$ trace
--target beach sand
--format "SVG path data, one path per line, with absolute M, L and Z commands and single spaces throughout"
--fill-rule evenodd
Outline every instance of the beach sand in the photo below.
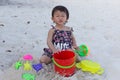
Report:
M 70 13 L 70 17 L 68 22 L 66 25 L 73 27 L 74 31 L 74 33 L 78 45 L 85 44 L 90 47 L 90 55 L 89 55 L 84 59 L 89 59 L 98 62 L 105 71 L 102 75 L 92 74 L 88 72 L 82 72 L 81 70 L 77 70 L 77 71 L 73 76 L 66 78 L 62 77 L 55 73 L 54 72 L 53 68 L 53 64 L 45 65 L 45 69 L 41 70 L 39 74 L 36 74 L 34 70 L 30 71 L 28 71 L 32 74 L 36 75 L 36 80 L 119 80 L 120 68 L 120 56 L 119 52 L 120 48 L 120 38 L 118 34 L 120 34 L 119 23 L 120 19 L 120 14 L 119 16 L 120 11 L 119 6 L 120 8 L 120 1 L 118 0 L 64 0 L 49 0 L 51 1 L 45 0 L 5 0 L 7 1 L 2 4 L 2 0 L 1 0 L 0 9 L 0 80 L 22 80 L 22 79 L 21 75 L 26 72 L 24 71 L 22 66 L 19 70 L 15 70 L 14 65 L 23 55 L 28 53 L 34 56 L 34 59 L 38 61 L 43 52 L 43 48 L 47 46 L 46 42 L 47 34 L 48 30 L 52 27 L 50 26 L 54 24 L 51 19 L 51 11 L 54 6 L 59 5 L 63 5 L 67 7 Z

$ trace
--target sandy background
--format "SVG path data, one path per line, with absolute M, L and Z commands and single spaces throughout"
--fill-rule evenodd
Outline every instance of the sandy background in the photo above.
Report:
M 16 80 L 14 79 L 21 80 L 21 79 L 20 75 L 25 71 L 22 70 L 16 71 L 13 66 L 13 64 L 25 54 L 29 53 L 34 56 L 35 60 L 39 58 L 43 52 L 42 48 L 47 47 L 46 42 L 47 33 L 48 31 L 51 27 L 50 25 L 54 25 L 52 21 L 51 20 L 51 11 L 54 6 L 59 5 L 63 5 L 67 7 L 70 13 L 70 18 L 67 24 L 69 26 L 73 27 L 74 31 L 74 33 L 78 45 L 85 44 L 89 46 L 91 51 L 90 50 L 90 54 L 87 58 L 97 62 L 101 64 L 101 66 L 105 69 L 105 73 L 104 74 L 100 76 L 96 75 L 96 76 L 92 75 L 88 76 L 88 74 L 84 74 L 87 75 L 87 76 L 82 79 L 81 77 L 77 79 L 76 80 L 117 80 L 119 79 L 120 69 L 120 53 L 119 55 L 120 47 L 120 35 L 119 37 L 120 31 L 120 14 L 119 16 L 120 10 L 120 1 L 118 0 L 0 0 L 0 79 L 3 80 Z M 77 71 L 80 72 L 75 74 L 77 75 L 82 75 L 82 72 Z M 37 80 L 41 80 L 41 75 L 37 78 Z M 55 78 L 51 80 L 60 80 L 60 78 Z M 44 78 L 42 80 L 48 80 L 51 78 Z M 98 77 L 93 79 L 88 77 L 94 77 Z M 76 78 L 72 78 L 69 80 L 75 80 L 75 79 Z

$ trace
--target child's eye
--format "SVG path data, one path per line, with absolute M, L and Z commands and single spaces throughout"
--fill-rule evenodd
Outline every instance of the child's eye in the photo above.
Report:
M 61 17 L 65 17 L 65 15 L 61 15 Z

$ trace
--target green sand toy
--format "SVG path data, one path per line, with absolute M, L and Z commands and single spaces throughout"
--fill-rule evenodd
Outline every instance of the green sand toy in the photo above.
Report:
M 17 61 L 15 64 L 15 66 L 14 66 L 17 71 L 22 65 L 22 62 L 21 61 Z
M 35 75 L 28 73 L 24 73 L 23 75 L 22 73 L 22 78 L 25 80 L 35 80 Z
M 78 55 L 82 57 L 87 56 L 90 51 L 88 47 L 87 46 L 83 44 L 84 45 L 80 45 L 79 48 L 81 50 L 75 50 L 76 53 L 78 53 Z

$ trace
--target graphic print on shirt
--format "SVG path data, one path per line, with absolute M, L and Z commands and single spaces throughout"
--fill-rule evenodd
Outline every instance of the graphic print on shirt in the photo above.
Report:
M 65 50 L 69 48 L 69 44 L 65 43 L 58 43 L 56 44 L 54 43 L 55 48 L 59 50 Z
M 55 48 L 61 50 L 65 50 L 71 48 L 72 44 L 71 33 L 71 31 L 55 30 L 53 37 L 53 40 L 52 41 Z

